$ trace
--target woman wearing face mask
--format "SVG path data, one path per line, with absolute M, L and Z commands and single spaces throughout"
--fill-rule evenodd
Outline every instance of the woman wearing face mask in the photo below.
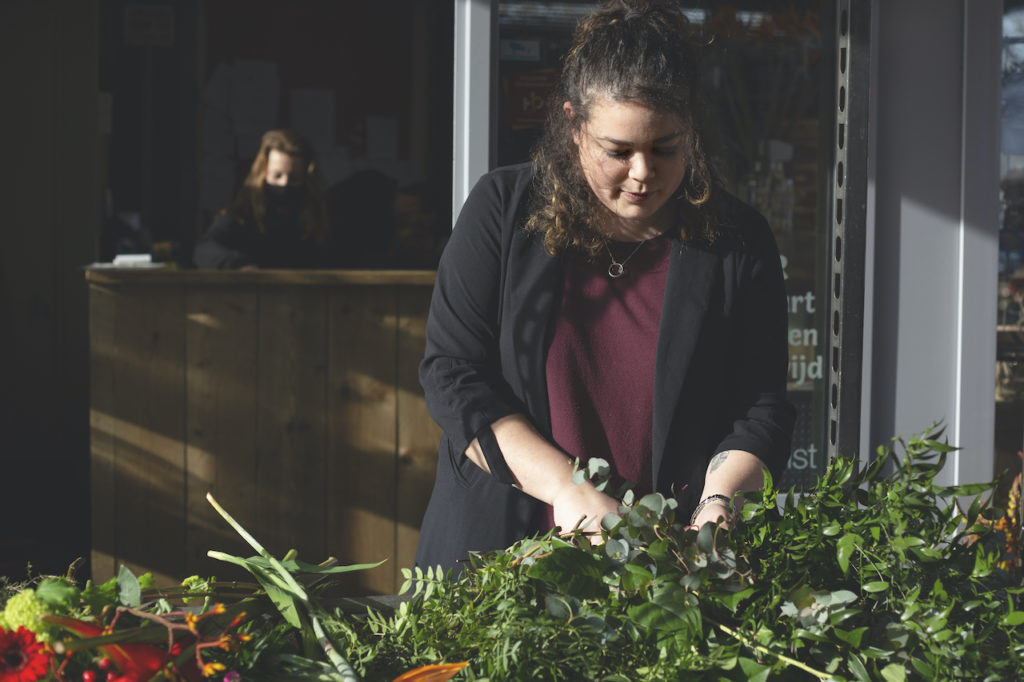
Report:
M 437 476 L 422 526 L 416 560 L 419 566 L 459 567 L 471 552 L 499 549 L 533 533 L 558 527 L 597 531 L 601 517 L 618 511 L 618 502 L 589 483 L 573 483 L 573 462 L 600 456 L 640 494 L 655 491 L 678 498 L 680 519 L 696 525 L 730 522 L 738 492 L 760 489 L 766 469 L 778 480 L 788 457 L 795 412 L 786 397 L 787 325 L 783 274 L 771 230 L 761 215 L 726 192 L 710 168 L 699 88 L 698 48 L 678 3 L 665 0 L 611 0 L 580 24 L 563 67 L 559 95 L 532 163 L 498 169 L 482 177 L 467 199 L 440 261 L 427 327 L 427 348 L 419 373 L 431 414 L 443 430 Z
M 242 186 L 230 208 L 220 213 L 195 248 L 193 259 L 196 266 L 203 269 L 279 268 L 328 267 L 328 228 L 325 186 L 312 145 L 301 134 L 285 129 L 276 129 L 264 133 L 258 153 Z

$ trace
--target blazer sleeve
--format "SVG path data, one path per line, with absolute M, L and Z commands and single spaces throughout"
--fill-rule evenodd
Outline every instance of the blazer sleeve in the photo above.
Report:
M 772 233 L 765 219 L 749 206 L 738 207 L 737 222 L 743 226 L 744 243 L 738 252 L 731 275 L 734 279 L 734 309 L 736 317 L 731 383 L 731 429 L 715 450 L 741 449 L 751 452 L 764 462 L 777 484 L 786 466 L 795 419 L 795 410 L 786 395 L 786 385 L 788 360 L 786 295 L 779 253 Z
M 202 238 L 195 246 L 193 254 L 193 264 L 200 269 L 236 269 L 248 265 L 256 264 L 255 249 L 252 238 L 239 220 L 229 213 L 223 213 L 216 218 Z
M 426 352 L 418 370 L 429 413 L 442 429 L 454 453 L 462 454 L 473 439 L 479 438 L 492 475 L 502 483 L 513 483 L 514 479 L 494 441 L 489 425 L 501 417 L 526 411 L 524 404 L 515 396 L 502 375 L 499 353 L 500 307 L 503 274 L 506 268 L 507 238 L 515 227 L 512 222 L 516 207 L 510 205 L 510 189 L 497 173 L 483 176 L 468 196 L 440 260 L 426 327 Z

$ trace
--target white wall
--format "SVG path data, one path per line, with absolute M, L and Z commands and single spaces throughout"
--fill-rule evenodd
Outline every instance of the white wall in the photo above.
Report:
M 867 226 L 874 248 L 866 311 L 870 336 L 864 340 L 871 358 L 867 435 L 871 447 L 888 441 L 893 435 L 912 436 L 939 419 L 946 423 L 948 440 L 964 449 L 944 470 L 945 483 L 990 480 L 994 474 L 993 430 L 994 416 L 996 299 L 998 236 L 999 85 L 1002 2 L 962 0 L 874 0 L 873 85 L 871 132 L 873 212 Z

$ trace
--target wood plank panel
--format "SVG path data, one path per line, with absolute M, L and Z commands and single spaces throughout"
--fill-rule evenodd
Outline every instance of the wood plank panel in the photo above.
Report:
M 417 376 L 430 289 L 420 284 L 369 285 L 350 281 L 289 283 L 246 279 L 194 282 L 184 275 L 177 287 L 167 272 L 147 284 L 134 271 L 124 283 L 108 272 L 102 281 L 90 276 L 93 579 L 111 578 L 122 561 L 135 571 L 151 570 L 166 584 L 192 573 L 237 577 L 230 566 L 204 556 L 209 548 L 244 555 L 252 553 L 205 502 L 208 490 L 276 555 L 295 547 L 305 560 L 320 561 L 332 554 L 345 564 L 389 560 L 380 568 L 350 575 L 343 589 L 349 594 L 393 594 L 400 584 L 400 568 L 411 565 L 421 516 L 432 486 L 439 432 L 426 413 Z
M 118 563 L 123 563 L 136 572 L 152 571 L 159 582 L 172 583 L 184 578 L 185 520 L 184 516 L 185 466 L 184 399 L 184 297 L 180 288 L 161 287 L 142 291 L 118 291 L 116 304 L 114 389 L 118 397 L 111 414 L 105 415 L 115 438 L 114 453 L 115 556 Z
M 395 539 L 396 413 L 395 372 L 396 344 L 396 288 L 345 288 L 334 291 L 330 299 L 330 456 L 328 460 L 328 547 L 342 564 L 369 563 L 387 559 L 385 564 L 369 571 L 347 574 L 345 588 L 352 594 L 393 594 L 398 586 Z
M 331 295 L 329 316 L 331 328 L 330 457 L 328 461 L 328 545 L 341 564 L 370 563 L 386 559 L 384 564 L 371 570 L 349 573 L 343 585 L 349 594 L 393 594 L 396 589 L 394 498 L 395 460 L 395 290 L 391 288 L 342 288 Z
M 239 519 L 276 557 L 295 547 L 304 561 L 319 562 L 325 558 L 326 460 L 326 393 L 327 359 L 326 294 L 320 290 L 290 288 L 283 290 L 264 290 L 259 297 L 259 375 L 257 379 L 258 413 L 254 464 L 255 524 Z
M 220 505 L 238 519 L 251 523 L 256 518 L 255 473 L 253 465 L 256 445 L 259 307 L 257 289 L 206 288 L 188 291 L 186 312 L 187 432 L 186 458 L 187 462 L 186 503 L 188 523 L 186 541 L 187 570 L 188 574 L 213 575 L 226 579 L 251 579 L 243 569 L 208 557 L 207 550 L 214 549 L 236 555 L 249 556 L 254 552 L 206 501 L 206 494 L 211 492 Z
M 397 364 L 398 410 L 397 433 L 398 445 L 397 510 L 397 542 L 396 565 L 407 568 L 413 566 L 420 527 L 433 486 L 437 462 L 437 448 L 442 431 L 429 416 L 418 376 L 418 366 L 424 355 L 426 322 L 430 296 L 430 290 L 406 288 L 401 291 L 399 298 L 399 340 Z
M 115 516 L 115 476 L 115 434 L 107 417 L 115 413 L 118 396 L 114 387 L 114 371 L 117 349 L 115 343 L 116 295 L 110 288 L 93 286 L 89 300 L 90 345 L 90 432 L 91 548 L 91 576 L 94 581 L 103 582 L 116 575 L 114 522 Z

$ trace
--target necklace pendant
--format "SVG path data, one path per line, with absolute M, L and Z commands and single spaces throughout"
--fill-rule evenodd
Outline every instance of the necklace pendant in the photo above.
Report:
M 639 250 L 642 246 L 646 243 L 647 239 L 640 241 L 626 258 L 620 262 L 616 261 L 606 238 L 602 240 L 611 260 L 611 263 L 608 268 L 607 273 L 610 278 L 615 279 L 622 277 L 625 273 L 625 265 Z

